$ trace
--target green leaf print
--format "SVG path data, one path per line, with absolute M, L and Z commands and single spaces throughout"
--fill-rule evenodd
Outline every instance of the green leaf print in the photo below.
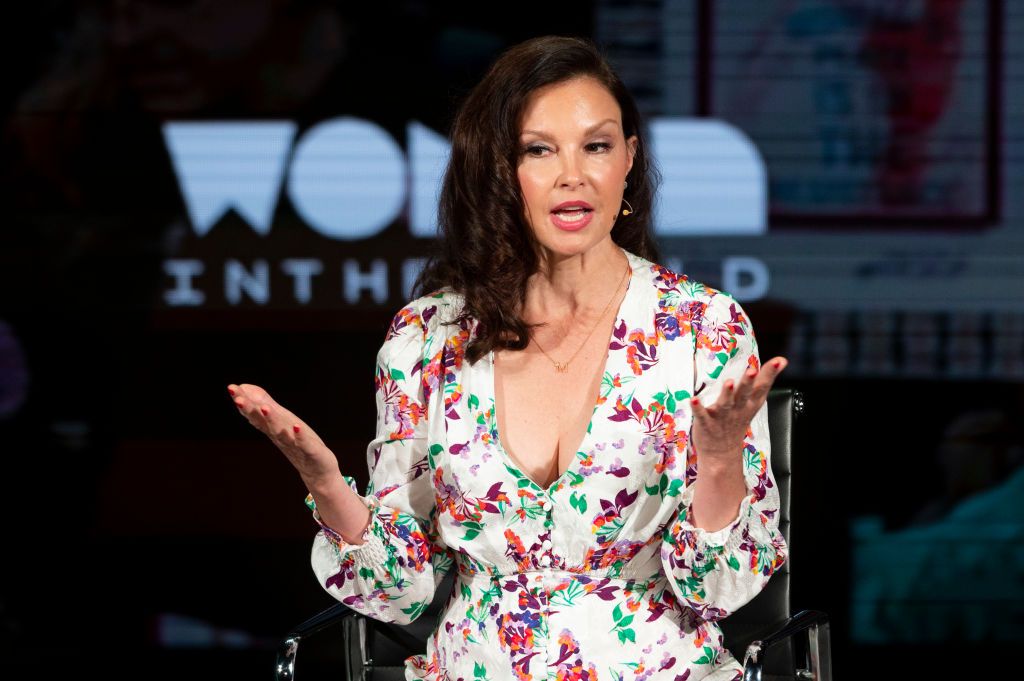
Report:
M 553 592 L 550 597 L 549 602 L 555 605 L 568 606 L 574 605 L 577 599 L 585 595 L 585 587 L 577 580 L 569 580 L 565 589 L 561 589 Z
M 689 399 L 692 395 L 687 391 L 685 390 L 675 391 L 674 396 L 676 400 L 684 400 Z
M 698 664 L 713 664 L 718 656 L 718 652 L 714 649 L 708 646 L 704 646 L 703 648 L 704 656 L 695 661 Z
M 390 377 L 394 380 L 404 380 L 405 376 L 403 372 L 394 368 L 390 368 Z
M 416 601 L 407 608 L 402 608 L 402 612 L 409 615 L 411 619 L 416 619 L 426 608 L 429 602 L 425 601 Z
M 486 667 L 482 664 L 474 661 L 474 679 L 481 681 L 487 681 L 486 671 Z
M 428 452 L 428 464 L 432 470 L 436 468 L 435 461 L 435 456 L 439 454 L 443 451 L 443 446 L 439 444 L 435 443 L 429 447 Z
M 717 353 L 716 358 L 720 364 L 716 368 L 709 373 L 709 378 L 718 378 L 722 371 L 729 358 L 729 354 L 722 352 L 724 353 Z
M 474 394 L 470 394 L 468 402 L 469 409 L 476 409 L 479 405 L 479 398 Z
M 624 615 L 620 604 L 616 605 L 613 611 L 613 616 L 615 623 L 612 630 L 619 630 L 619 634 L 620 640 L 623 640 L 624 631 L 632 633 L 632 631 L 626 628 L 635 619 L 633 614 Z
M 365 579 L 371 579 L 373 576 L 373 570 L 365 567 L 361 567 L 358 572 L 359 577 Z
M 665 496 L 672 497 L 679 496 L 683 483 L 682 479 L 677 478 L 672 481 L 667 488 Z
M 577 509 L 582 514 L 586 512 L 587 506 L 586 495 L 578 492 L 574 491 L 570 497 L 570 503 L 571 507 Z
M 735 571 L 739 571 L 740 567 L 740 563 L 736 557 L 732 555 L 730 555 L 727 561 L 728 565 Z
M 752 448 L 748 448 L 744 450 L 745 467 L 751 469 L 752 469 L 760 473 L 761 466 L 763 459 L 763 453 Z
M 683 482 L 682 478 L 677 478 L 670 480 L 668 473 L 662 473 L 662 477 L 657 482 L 657 484 L 645 485 L 643 490 L 649 495 L 656 495 L 663 499 L 667 497 L 677 497 L 683 492 Z
M 460 582 L 460 591 L 463 598 L 467 600 L 471 599 L 472 594 L 471 590 L 469 586 L 463 582 Z
M 538 487 L 533 484 L 531 480 L 527 478 L 517 469 L 507 464 L 504 464 L 507 471 L 517 479 L 517 488 L 534 487 Z
M 567 476 L 569 480 L 569 487 L 574 487 L 578 486 L 584 482 L 584 477 L 574 471 L 568 470 L 567 472 Z M 585 458 L 586 454 L 582 452 L 578 452 L 577 456 L 581 458 Z
M 679 282 L 679 288 L 689 297 L 696 297 L 700 294 L 704 293 L 707 287 L 700 281 L 693 279 L 687 279 Z

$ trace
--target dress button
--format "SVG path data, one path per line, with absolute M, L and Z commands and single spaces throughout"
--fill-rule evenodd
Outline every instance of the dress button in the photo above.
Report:
M 538 506 L 542 508 L 546 507 L 547 501 L 546 499 L 542 497 L 538 497 L 537 502 Z
M 542 540 L 541 544 L 542 548 L 546 551 L 551 549 L 551 543 L 550 539 L 546 538 Z
M 549 567 L 551 564 L 551 556 L 548 554 L 543 554 L 540 559 L 540 564 L 544 567 Z

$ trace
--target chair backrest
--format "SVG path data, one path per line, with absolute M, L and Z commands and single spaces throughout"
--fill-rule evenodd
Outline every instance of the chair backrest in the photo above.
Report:
M 790 559 L 771 578 L 765 588 L 747 604 L 719 623 L 724 634 L 726 647 L 741 661 L 748 644 L 776 629 L 790 617 Z M 790 523 L 794 419 L 803 409 L 803 395 L 793 388 L 776 388 L 771 390 L 767 401 L 771 448 L 770 459 L 772 472 L 780 495 L 780 510 L 779 527 L 788 545 L 790 541 Z M 765 671 L 769 674 L 791 674 L 793 669 L 793 650 L 791 639 L 770 649 L 765 661 Z
M 404 679 L 404 661 L 413 642 L 425 641 L 435 626 L 454 586 L 454 577 L 450 573 L 439 585 L 432 603 L 416 621 L 400 629 L 393 625 L 370 622 L 367 644 L 373 664 L 373 680 Z M 723 631 L 726 646 L 741 662 L 748 644 L 775 629 L 790 616 L 790 560 L 773 575 L 768 584 L 752 601 L 719 623 Z M 767 399 L 771 449 L 771 467 L 780 495 L 780 529 L 788 544 L 790 540 L 790 511 L 791 469 L 794 419 L 803 409 L 803 394 L 791 388 L 774 388 Z M 769 650 L 764 667 L 766 674 L 792 674 L 794 652 L 791 642 L 777 644 Z M 415 645 L 416 651 L 426 647 L 424 643 Z

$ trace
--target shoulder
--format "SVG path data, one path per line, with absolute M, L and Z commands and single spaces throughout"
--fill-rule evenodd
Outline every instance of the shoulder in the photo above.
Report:
M 466 336 L 468 327 L 472 325 L 471 320 L 459 319 L 465 303 L 462 295 L 449 288 L 445 287 L 407 302 L 399 308 L 390 321 L 378 358 L 380 362 L 387 363 L 400 356 L 404 362 L 421 362 L 437 354 L 439 349 L 450 343 L 448 338 L 454 335 Z
M 462 310 L 462 296 L 449 288 L 445 287 L 405 303 L 393 316 L 385 337 L 386 342 L 397 336 L 411 336 L 418 335 L 425 340 L 441 324 L 453 321 Z
M 742 306 L 731 294 L 661 264 L 627 252 L 633 265 L 633 275 L 641 277 L 641 283 L 649 287 L 650 294 L 647 299 L 655 306 L 656 321 L 659 329 L 670 339 L 693 328 L 699 333 L 704 326 L 716 326 L 728 324 L 749 324 Z
M 446 287 L 412 300 L 401 306 L 393 316 L 377 356 L 378 372 L 378 389 L 392 380 L 405 393 L 412 396 L 418 403 L 427 404 L 444 368 L 442 350 L 451 345 L 460 347 L 461 343 L 451 343 L 449 337 L 462 331 L 460 338 L 464 339 L 467 321 L 458 319 L 463 308 L 463 297 Z

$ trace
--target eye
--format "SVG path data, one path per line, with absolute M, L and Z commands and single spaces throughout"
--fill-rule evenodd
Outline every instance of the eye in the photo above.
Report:
M 548 150 L 544 147 L 539 145 L 532 145 L 527 147 L 522 151 L 526 155 L 537 157 L 539 153 Z
M 612 149 L 612 144 L 605 142 L 594 142 L 596 143 L 591 143 L 586 146 L 589 148 L 594 148 L 596 147 L 595 151 L 598 149 L 606 151 Z

